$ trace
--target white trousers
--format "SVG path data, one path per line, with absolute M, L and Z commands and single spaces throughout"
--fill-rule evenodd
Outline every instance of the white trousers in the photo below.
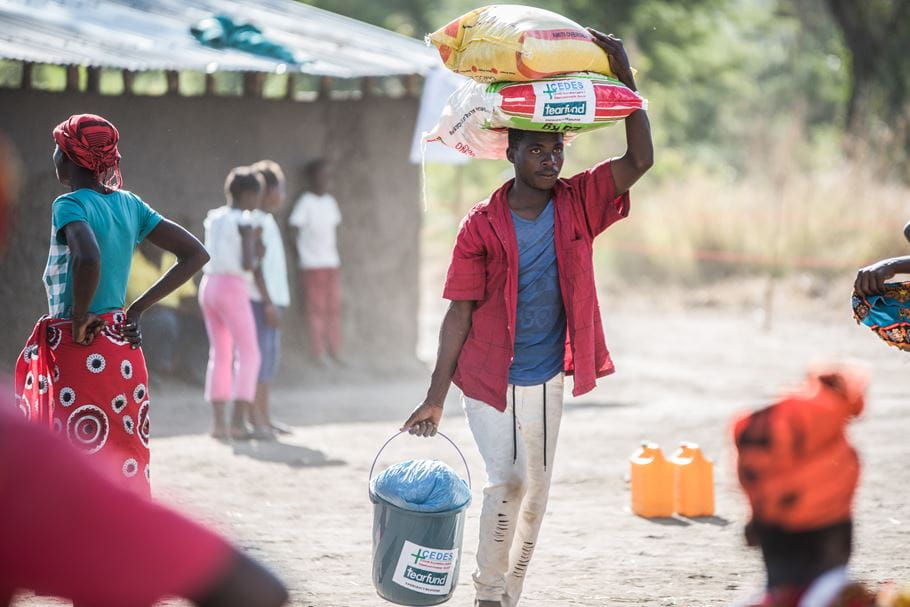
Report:
M 503 607 L 516 607 L 546 510 L 556 445 L 563 409 L 563 374 L 559 375 L 544 384 L 528 387 L 508 385 L 507 409 L 503 413 L 480 401 L 464 397 L 463 404 L 469 425 L 485 464 L 488 480 L 485 487 L 480 523 L 480 538 L 477 554 L 477 567 L 473 575 L 478 600 L 501 601 Z

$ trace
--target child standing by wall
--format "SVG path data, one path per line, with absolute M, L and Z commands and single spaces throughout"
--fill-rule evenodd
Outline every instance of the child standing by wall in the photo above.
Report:
M 252 417 L 255 428 L 254 435 L 258 438 L 272 438 L 274 432 L 286 434 L 291 432 L 288 427 L 272 420 L 269 411 L 270 386 L 279 368 L 281 341 L 281 324 L 286 310 L 290 303 L 290 293 L 283 240 L 275 215 L 281 211 L 286 197 L 285 177 L 279 165 L 272 160 L 261 160 L 250 167 L 260 175 L 265 184 L 261 210 L 257 215 L 256 222 L 262 232 L 263 257 L 258 269 L 254 273 L 254 283 L 250 290 L 261 358 L 261 362 Z
M 254 400 L 260 364 L 260 355 L 253 312 L 249 295 L 251 273 L 258 263 L 255 248 L 256 234 L 252 224 L 251 211 L 259 208 L 264 185 L 262 177 L 249 167 L 237 167 L 230 172 L 225 183 L 226 204 L 209 212 L 204 222 L 206 247 L 212 259 L 205 267 L 199 295 L 210 343 L 209 359 L 204 396 L 212 404 L 214 420 L 212 436 L 217 439 L 242 439 L 251 437 L 245 421 Z M 230 427 L 227 422 L 226 405 L 232 399 L 235 404 Z
M 289 219 L 298 258 L 312 355 L 317 364 L 325 366 L 330 360 L 340 364 L 341 336 L 341 322 L 340 258 L 336 242 L 336 233 L 342 219 L 336 199 L 328 192 L 329 176 L 326 160 L 318 159 L 309 163 L 305 170 L 309 188 L 298 200 Z

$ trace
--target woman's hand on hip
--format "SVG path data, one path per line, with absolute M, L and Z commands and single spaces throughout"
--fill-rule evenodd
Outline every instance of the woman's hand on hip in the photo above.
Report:
M 122 335 L 130 344 L 133 349 L 141 347 L 142 339 L 140 323 L 141 313 L 133 308 L 131 308 L 126 311 L 124 322 L 121 328 Z
M 72 333 L 74 342 L 86 346 L 90 345 L 103 328 L 105 323 L 101 318 L 94 314 L 90 313 L 86 313 L 83 317 L 72 319 Z

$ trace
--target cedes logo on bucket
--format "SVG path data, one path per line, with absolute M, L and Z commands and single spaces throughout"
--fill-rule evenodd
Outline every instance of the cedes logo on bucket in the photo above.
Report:
M 447 561 L 452 560 L 453 556 L 452 551 L 434 551 L 426 549 L 418 549 L 411 555 L 414 559 L 414 565 L 419 564 L 420 560 L 425 559 L 443 561 Z
M 418 593 L 433 595 L 443 595 L 448 593 L 451 589 L 458 556 L 458 549 L 449 550 L 424 547 L 409 541 L 404 541 L 392 581 L 401 586 Z

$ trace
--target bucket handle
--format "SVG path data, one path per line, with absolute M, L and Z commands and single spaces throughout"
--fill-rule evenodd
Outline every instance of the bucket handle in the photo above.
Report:
M 472 489 L 472 483 L 470 470 L 463 452 L 459 449 L 455 442 L 442 432 L 437 432 L 437 435 L 443 438 L 451 444 L 460 457 L 465 467 L 467 476 L 468 485 L 469 489 Z M 405 430 L 392 435 L 382 446 L 377 453 L 372 463 L 369 474 L 368 485 L 372 481 L 374 470 L 380 456 L 386 447 L 395 439 L 408 432 Z

